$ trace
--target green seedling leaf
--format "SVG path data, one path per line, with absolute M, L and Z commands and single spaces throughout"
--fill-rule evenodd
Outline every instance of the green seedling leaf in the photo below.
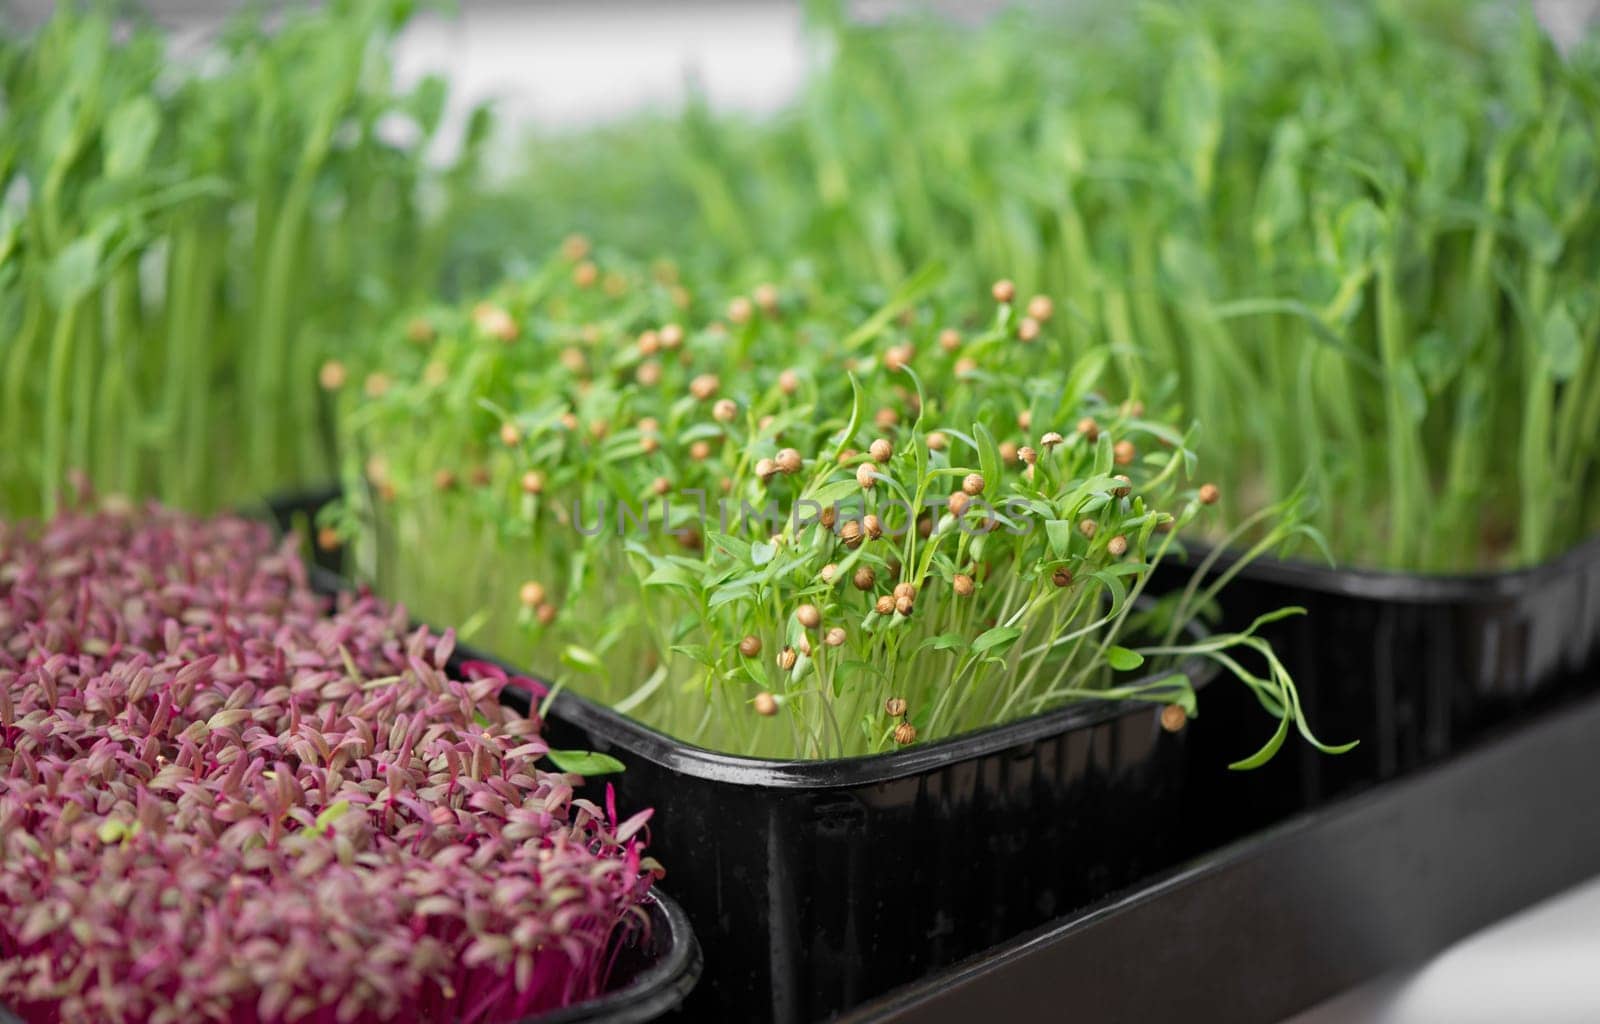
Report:
M 1021 630 L 1014 627 L 995 627 L 987 630 L 972 641 L 971 651 L 976 654 L 983 653 L 997 648 L 1001 649 L 1013 642 L 1021 635 Z
M 1106 661 L 1114 669 L 1118 671 L 1132 671 L 1144 664 L 1144 656 L 1133 650 L 1121 646 L 1113 645 L 1106 650 Z
M 1565 381 L 1576 375 L 1582 360 L 1582 346 L 1577 327 L 1564 304 L 1557 306 L 1545 316 L 1539 335 L 1540 348 L 1549 364 L 1551 376 L 1558 381 Z
M 1339 216 L 1336 234 L 1340 262 L 1346 273 L 1359 273 L 1371 267 L 1381 248 L 1387 244 L 1387 219 L 1382 212 L 1372 201 L 1363 198 L 1347 204 Z
M 924 639 L 917 649 L 949 650 L 961 647 L 965 642 L 965 637 L 955 633 L 945 633 Z
M 93 288 L 100 271 L 104 240 L 102 235 L 97 232 L 78 237 L 60 251 L 50 265 L 46 282 L 49 295 L 57 307 L 70 306 L 86 296 Z
M 329 806 L 317 815 L 312 825 L 303 830 L 306 835 L 323 835 L 327 833 L 334 822 L 345 815 L 350 809 L 349 801 L 341 800 Z
M 1279 724 L 1271 737 L 1263 747 L 1248 757 L 1232 763 L 1228 766 L 1231 770 L 1249 770 L 1259 767 L 1272 759 L 1281 747 L 1288 734 L 1291 715 L 1285 713 L 1279 720 Z
M 604 664 L 597 654 L 586 648 L 576 645 L 569 644 L 563 650 L 560 657 L 562 663 L 581 672 L 598 675 L 605 675 Z
M 108 178 L 115 179 L 134 176 L 144 168 L 160 130 L 160 114 L 154 100 L 147 95 L 136 95 L 120 104 L 109 117 L 105 129 L 105 172 Z
M 625 765 L 611 756 L 598 752 L 575 750 L 549 750 L 546 757 L 562 772 L 588 777 L 625 772 Z

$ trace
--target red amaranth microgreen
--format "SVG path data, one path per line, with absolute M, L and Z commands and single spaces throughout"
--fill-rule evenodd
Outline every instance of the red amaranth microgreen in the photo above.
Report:
M 545 770 L 539 719 L 509 713 L 496 700 L 509 677 L 491 666 L 467 664 L 459 679 L 446 670 L 455 637 L 408 630 L 405 614 L 369 596 L 344 596 L 332 611 L 308 589 L 303 564 L 263 526 L 233 518 L 194 519 L 157 509 L 63 514 L 43 528 L 0 523 L 0 1000 L 33 1021 L 359 1022 L 420 1019 L 495 1024 L 590 997 L 602 990 L 618 942 L 645 922 L 639 903 L 659 868 L 642 854 L 648 810 L 620 820 L 609 788 L 604 808 L 575 794 L 576 775 Z

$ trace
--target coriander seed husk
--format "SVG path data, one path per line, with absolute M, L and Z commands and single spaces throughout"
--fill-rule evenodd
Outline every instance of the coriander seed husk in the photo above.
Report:
M 777 699 L 772 693 L 764 691 L 757 694 L 752 702 L 753 708 L 757 714 L 766 717 L 774 716 L 779 711 L 779 703 Z
M 1202 505 L 1211 505 L 1216 503 L 1220 497 L 1220 491 L 1216 484 L 1210 483 L 1206 483 L 1199 488 L 1197 494 L 1197 498 Z
M 867 591 L 872 589 L 875 583 L 875 572 L 872 567 L 863 565 L 858 567 L 853 574 L 852 583 L 855 588 L 860 591 Z
M 717 375 L 708 373 L 697 376 L 690 381 L 688 389 L 691 395 L 698 400 L 704 401 L 713 397 L 720 386 L 720 380 Z
M 914 725 L 908 721 L 903 721 L 894 729 L 894 741 L 901 746 L 912 744 L 917 738 L 917 731 Z
M 789 671 L 794 668 L 798 660 L 798 655 L 794 648 L 790 646 L 784 646 L 777 656 L 776 661 L 779 668 L 784 671 Z
M 985 480 L 981 474 L 974 472 L 966 475 L 962 482 L 962 489 L 968 496 L 975 496 L 982 493 L 985 487 Z
M 319 370 L 318 378 L 319 384 L 325 391 L 336 391 L 343 387 L 347 380 L 348 373 L 343 363 L 337 360 L 329 360 L 323 364 Z
M 907 701 L 903 698 L 897 697 L 890 697 L 885 701 L 884 710 L 887 715 L 894 718 L 899 718 L 903 716 L 907 713 L 908 707 Z
M 1188 715 L 1184 707 L 1178 704 L 1169 704 L 1163 708 L 1160 714 L 1160 722 L 1163 729 L 1171 734 L 1183 729 L 1187 722 Z
M 1014 283 L 1008 279 L 999 279 L 991 286 L 991 293 L 995 302 L 1004 304 L 1012 302 L 1015 297 L 1016 291 Z
M 816 629 L 821 623 L 821 612 L 814 604 L 802 604 L 795 610 L 795 618 L 805 629 Z
M 958 573 L 953 577 L 952 584 L 952 588 L 957 595 L 962 597 L 969 596 L 973 593 L 975 586 L 974 582 L 971 576 Z
M 885 438 L 878 438 L 873 441 L 869 447 L 869 453 L 872 459 L 880 464 L 888 462 L 893 454 L 893 444 Z
M 744 657 L 758 657 L 762 649 L 762 642 L 760 638 L 754 635 L 747 635 L 740 640 L 737 648 Z

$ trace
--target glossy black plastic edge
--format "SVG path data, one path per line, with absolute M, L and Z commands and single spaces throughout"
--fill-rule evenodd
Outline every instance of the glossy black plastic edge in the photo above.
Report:
M 1104 1022 L 1180 1019 L 1196 1023 L 1278 1021 L 1388 971 L 1410 967 L 1487 925 L 1593 877 L 1600 859 L 1600 698 L 1589 698 L 1543 714 L 1437 765 L 1280 823 L 1157 876 L 1143 884 L 865 1004 L 836 1018 L 841 1024 L 961 1024 L 999 1012 L 1022 1019 L 1054 1019 L 1066 995 Z
M 703 968 L 702 953 L 683 910 L 665 894 L 653 892 L 646 903 L 655 946 L 663 941 L 655 938 L 658 929 L 664 931 L 665 953 L 623 987 L 589 1000 L 543 1014 L 521 1019 L 515 1024 L 646 1024 L 677 1008 L 693 988 Z M 25 1024 L 12 1011 L 0 1004 L 0 1024 Z
M 622 988 L 607 992 L 595 999 L 522 1020 L 519 1024 L 646 1024 L 677 1008 L 693 989 L 703 969 L 703 956 L 696 937 L 683 909 L 666 894 L 652 891 L 648 904 L 652 929 L 665 928 L 667 933 L 665 953 Z

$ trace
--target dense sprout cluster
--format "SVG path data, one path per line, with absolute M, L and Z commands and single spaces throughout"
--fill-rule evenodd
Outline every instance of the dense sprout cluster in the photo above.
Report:
M 640 855 L 647 811 L 628 819 L 574 795 L 575 777 L 541 770 L 540 722 L 504 711 L 495 698 L 508 679 L 490 666 L 470 666 L 463 680 L 445 671 L 454 638 L 409 631 L 404 613 L 369 597 L 345 598 L 333 612 L 309 590 L 299 557 L 260 525 L 232 518 L 196 519 L 153 509 L 62 514 L 45 528 L 0 524 L 0 999 L 31 1020 L 221 1022 L 444 1020 L 499 1023 L 597 994 L 618 942 L 644 921 L 639 904 L 658 867 Z
M 391 41 L 415 5 L 407 0 L 337 0 L 268 11 L 251 7 L 200 34 L 175 35 L 127 5 L 62 3 L 37 29 L 8 24 L 0 35 L 0 326 L 0 509 L 17 516 L 50 509 L 71 470 L 90 471 L 101 486 L 201 510 L 326 477 L 330 462 L 312 385 L 321 350 L 348 348 L 393 305 L 437 285 L 441 237 L 454 196 L 470 181 L 487 119 L 474 118 L 458 160 L 445 169 L 424 161 L 445 110 L 445 84 L 434 76 L 403 84 L 392 73 Z
M 733 751 L 800 758 L 870 753 L 992 724 L 1086 696 L 1138 696 L 1195 709 L 1180 636 L 1206 595 L 1149 606 L 1136 602 L 1153 564 L 1219 491 L 1193 481 L 1187 438 L 1135 399 L 1113 400 L 1098 389 L 1106 354 L 1065 361 L 1054 303 L 1002 281 L 977 300 L 945 308 L 917 301 L 929 275 L 878 301 L 841 298 L 799 279 L 722 294 L 693 288 L 668 265 L 646 269 L 575 238 L 533 274 L 463 309 L 431 309 L 404 324 L 357 389 L 344 366 L 325 368 L 325 382 L 341 390 L 350 504 L 326 523 L 350 536 L 382 591 L 412 599 L 428 618 L 463 624 L 479 640 L 679 737 Z M 1290 681 L 1270 658 L 1263 677 L 1239 670 L 1286 729 L 1296 717 Z M 1149 657 L 1158 671 L 1134 686 L 1114 676 Z M 1228 637 L 1199 652 L 1209 656 L 1252 637 Z M 1273 521 L 1266 532 L 1279 539 L 1293 528 Z
M 932 260 L 944 262 L 956 287 L 972 289 L 1001 274 L 1057 299 L 1071 353 L 1111 349 L 1118 389 L 1147 401 L 1171 393 L 1201 425 L 1210 473 L 1224 485 L 1218 528 L 1230 528 L 1308 479 L 1321 502 L 1314 519 L 1341 560 L 1402 570 L 1455 571 L 1533 563 L 1564 551 L 1600 528 L 1600 310 L 1592 283 L 1599 268 L 1600 35 L 1559 53 L 1525 5 L 1486 0 L 1159 0 L 1136 4 L 1017 5 L 973 24 L 921 15 L 858 22 L 839 4 L 812 5 L 821 59 L 792 108 L 761 121 L 692 105 L 680 119 L 642 118 L 529 146 L 527 169 L 478 227 L 524 243 L 530 232 L 583 228 L 649 255 L 664 251 L 712 275 L 775 275 L 796 264 L 835 288 L 897 282 Z

